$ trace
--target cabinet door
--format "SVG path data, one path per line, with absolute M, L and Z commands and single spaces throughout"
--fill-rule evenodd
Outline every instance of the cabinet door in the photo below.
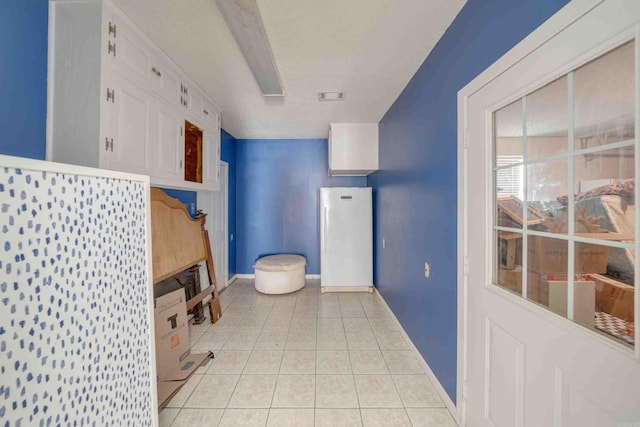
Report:
M 175 109 L 168 106 L 163 102 L 159 103 L 154 103 L 152 108 L 151 127 L 150 135 L 153 142 L 153 165 L 152 169 L 154 177 L 159 177 L 173 179 L 180 182 L 184 179 L 182 166 L 183 166 L 182 156 L 183 148 L 182 137 L 183 116 Z
M 142 87 L 147 87 L 151 70 L 151 57 L 152 47 L 146 43 L 144 39 L 138 35 L 132 23 L 131 25 L 126 18 L 120 16 L 120 12 L 108 11 L 105 15 L 104 24 L 107 35 L 104 48 L 106 55 L 106 62 L 112 70 L 117 71 Z
M 202 117 L 203 121 L 207 127 L 214 128 L 218 126 L 218 116 L 217 109 L 210 102 L 205 99 L 203 102 L 202 111 Z
M 192 86 L 186 88 L 187 93 L 186 96 L 187 108 L 189 116 L 197 120 L 203 118 L 203 104 L 204 98 L 196 88 Z
M 107 101 L 108 113 L 107 136 L 112 142 L 105 152 L 105 161 L 100 166 L 108 169 L 149 175 L 150 171 L 150 145 L 149 124 L 151 101 L 151 95 L 134 83 L 116 73 L 112 73 L 109 84 L 113 90 L 114 96 L 113 102 Z
M 178 73 L 169 63 L 159 56 L 153 56 L 151 62 L 151 72 L 150 77 L 151 87 L 155 92 L 172 105 L 178 106 L 180 99 L 180 81 L 178 77 Z
M 215 126 L 211 126 L 206 129 L 204 135 L 204 178 L 203 182 L 207 191 L 219 191 L 220 175 L 220 169 L 219 165 L 220 161 L 220 132 L 218 124 L 217 113 L 216 118 Z

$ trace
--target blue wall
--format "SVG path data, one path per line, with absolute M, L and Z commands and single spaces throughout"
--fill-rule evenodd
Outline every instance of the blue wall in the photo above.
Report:
M 2 11 L 0 17 L 0 154 L 10 155 L 40 159 L 44 159 L 46 152 L 47 50 L 48 18 L 48 0 L 9 0 L 2 2 Z
M 221 133 L 221 160 L 228 163 L 228 237 L 227 235 L 229 257 L 228 262 L 228 274 L 229 278 L 236 274 L 236 241 L 237 243 L 236 223 L 236 139 L 222 128 Z
M 306 274 L 320 274 L 319 212 L 319 188 L 331 186 L 366 186 L 366 177 L 328 177 L 327 139 L 289 140 L 246 140 L 238 139 L 236 144 L 237 180 L 237 274 L 252 274 L 255 261 L 260 256 L 276 253 L 294 253 L 306 256 L 309 267 Z
M 457 298 L 456 294 L 457 144 L 457 92 L 563 6 L 567 0 L 469 0 L 450 27 L 380 123 L 380 171 L 370 176 L 367 183 L 374 188 L 374 281 L 399 320 L 454 402 L 456 398 L 456 322 Z M 424 261 L 431 263 L 431 280 L 424 278 Z M 381 247 L 382 237 L 386 239 L 386 250 Z
M 197 207 L 197 193 L 193 191 L 181 190 L 173 189 L 159 188 L 171 197 L 177 198 L 181 202 L 186 204 L 190 215 L 194 218 L 196 213 Z

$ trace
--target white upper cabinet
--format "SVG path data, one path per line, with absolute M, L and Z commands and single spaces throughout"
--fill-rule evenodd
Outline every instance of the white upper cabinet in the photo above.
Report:
M 169 107 L 160 103 L 154 103 L 151 116 L 151 128 L 150 132 L 152 140 L 156 141 L 155 148 L 153 151 L 153 176 L 161 178 L 179 181 L 184 179 L 183 164 L 183 151 L 184 147 L 183 140 L 183 116 L 175 110 L 178 109 Z
M 105 62 L 141 87 L 147 87 L 149 80 L 149 76 L 151 64 L 151 56 L 152 46 L 141 37 L 137 35 L 134 29 L 125 22 L 114 9 L 109 8 L 105 11 L 103 23 L 107 35 L 103 48 L 106 55 Z
M 378 123 L 330 123 L 328 155 L 329 175 L 358 175 L 362 176 L 367 175 L 378 170 Z
M 208 101 L 204 100 L 202 108 L 202 115 L 203 121 L 207 126 L 211 126 L 211 128 L 219 128 L 219 115 L 216 108 Z
M 209 188 L 213 188 L 214 191 L 219 191 L 220 183 L 220 157 L 221 153 L 220 140 L 219 115 L 215 114 L 216 122 L 214 127 L 211 127 L 206 130 L 204 134 L 204 184 Z
M 203 191 L 215 191 L 219 189 L 218 176 L 220 131 L 219 126 L 219 111 L 205 93 L 163 52 L 150 41 L 110 0 L 51 1 L 53 23 L 50 27 L 53 52 L 49 76 L 51 80 L 51 107 L 47 112 L 51 126 L 47 144 L 48 160 L 149 175 L 152 185 Z M 187 121 L 200 128 L 202 149 L 195 166 L 191 157 L 189 166 L 202 172 L 202 180 L 186 180 L 185 131 Z
M 159 55 L 154 55 L 151 59 L 151 63 L 149 83 L 152 90 L 159 95 L 172 106 L 178 106 L 180 99 L 180 83 L 179 74 L 170 63 Z
M 112 73 L 109 84 L 114 94 L 113 101 L 107 102 L 108 110 L 108 131 L 105 140 L 105 150 L 100 162 L 102 168 L 142 174 L 151 174 L 150 137 L 150 113 L 152 100 L 145 91 L 118 73 Z
M 181 102 L 183 106 L 187 111 L 188 116 L 189 116 L 193 119 L 198 120 L 202 119 L 203 113 L 203 109 L 204 95 L 195 87 L 186 83 L 182 83 L 181 91 L 182 90 Z

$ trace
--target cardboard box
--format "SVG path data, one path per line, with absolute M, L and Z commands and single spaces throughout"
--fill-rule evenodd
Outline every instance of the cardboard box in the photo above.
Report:
M 634 287 L 620 282 L 614 279 L 595 273 L 592 277 L 595 283 L 596 302 L 596 306 L 599 310 L 623 320 L 634 321 Z
M 517 266 L 511 270 L 503 268 L 498 268 L 498 273 L 497 284 L 502 287 L 510 290 L 517 293 L 522 294 L 522 266 Z
M 568 284 L 566 274 L 543 274 L 538 276 L 538 281 L 528 280 L 528 298 L 541 304 L 547 307 L 552 311 L 564 317 L 567 317 L 567 310 Z M 595 282 L 588 276 L 576 275 L 574 279 L 574 321 L 590 327 L 594 327 L 595 313 Z
M 497 284 L 502 287 L 510 290 L 521 295 L 522 293 L 522 268 L 520 265 L 516 265 L 516 267 L 512 270 L 500 268 L 498 270 Z M 532 287 L 537 291 L 537 287 L 538 273 L 532 272 L 527 272 L 527 282 L 528 294 L 531 294 Z
M 546 274 L 562 273 L 566 274 L 568 266 L 568 242 L 563 240 L 539 237 L 541 236 L 529 236 L 528 253 L 528 264 L 530 270 Z M 579 273 L 589 274 L 596 273 L 601 274 L 606 272 L 609 248 L 605 246 L 583 243 L 576 243 L 576 258 L 574 272 Z
M 161 407 L 167 399 L 173 395 L 208 356 L 208 353 L 190 353 L 190 342 L 186 308 L 185 293 L 183 288 L 155 298 L 155 311 L 156 365 L 158 384 L 158 400 Z

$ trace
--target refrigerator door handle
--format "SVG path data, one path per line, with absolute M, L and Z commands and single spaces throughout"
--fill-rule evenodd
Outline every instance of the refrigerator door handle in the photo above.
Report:
M 326 206 L 324 206 L 323 209 L 324 222 L 323 231 L 323 241 L 324 251 L 326 254 L 328 244 L 327 239 L 328 219 L 328 210 Z

